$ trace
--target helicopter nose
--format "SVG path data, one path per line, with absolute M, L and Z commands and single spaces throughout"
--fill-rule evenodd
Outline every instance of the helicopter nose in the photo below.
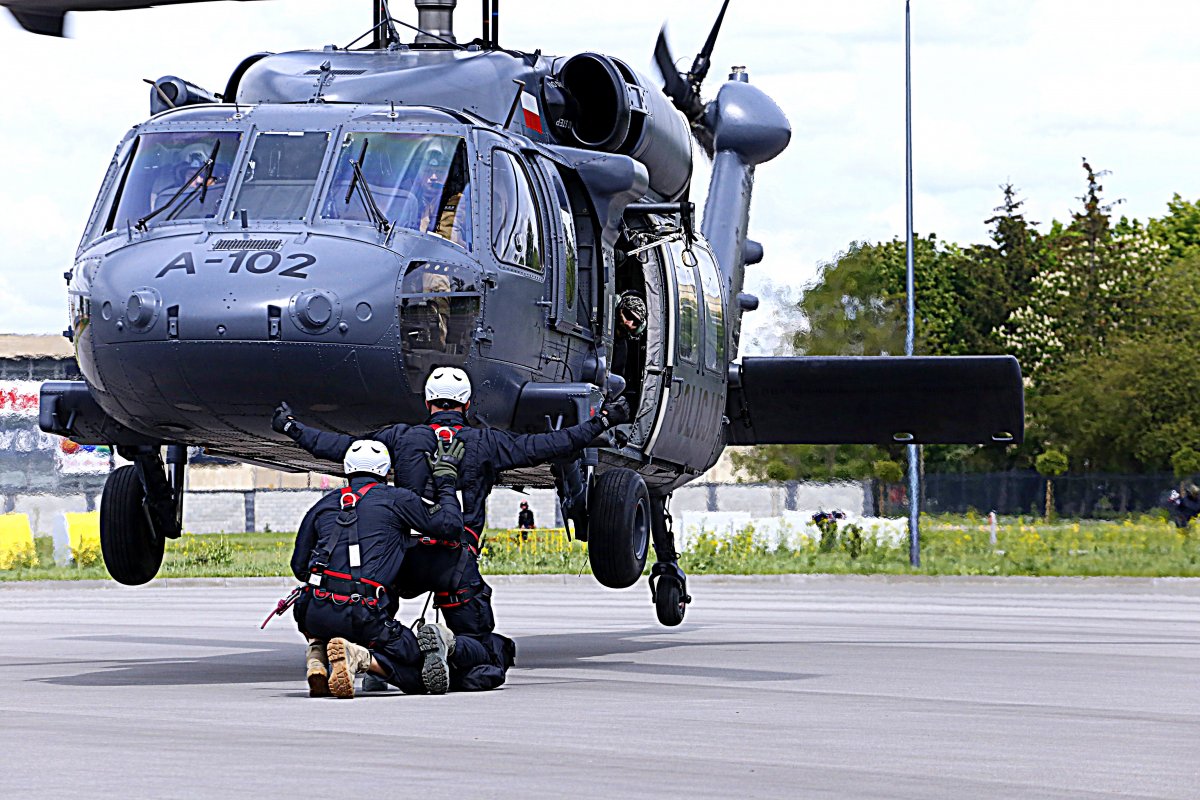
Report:
M 151 240 L 130 245 L 109 255 L 97 269 L 91 285 L 92 307 L 100 309 L 92 327 L 91 379 L 130 416 L 165 432 L 218 428 L 244 439 L 247 432 L 267 433 L 268 411 L 282 400 L 332 414 L 365 428 L 394 412 L 396 391 L 407 387 L 397 339 L 397 286 L 406 258 L 393 251 L 366 243 L 325 236 L 307 236 L 302 243 L 262 238 L 195 244 L 195 236 Z

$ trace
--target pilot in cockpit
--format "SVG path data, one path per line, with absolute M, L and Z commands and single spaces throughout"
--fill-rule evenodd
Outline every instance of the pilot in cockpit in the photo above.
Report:
M 460 159 L 456 159 L 448 167 L 446 157 L 440 153 L 431 153 L 416 189 L 417 210 L 415 227 L 422 232 L 431 232 L 469 249 L 470 243 L 467 232 L 470 228 L 470 194 L 466 191 L 467 184 Z

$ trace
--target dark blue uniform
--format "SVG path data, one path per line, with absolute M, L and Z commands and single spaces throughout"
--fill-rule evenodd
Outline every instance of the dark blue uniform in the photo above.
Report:
M 598 415 L 570 428 L 539 434 L 516 434 L 502 430 L 469 427 L 463 413 L 456 411 L 437 411 L 422 425 L 396 424 L 363 437 L 384 443 L 392 455 L 395 484 L 430 496 L 431 471 L 425 456 L 435 446 L 434 426 L 454 430 L 454 436 L 465 444 L 466 452 L 458 471 L 458 485 L 462 493 L 462 510 L 465 533 L 462 548 L 454 549 L 433 545 L 418 547 L 405 562 L 398 587 L 402 597 L 414 597 L 431 589 L 448 625 L 456 633 L 478 635 L 491 632 L 495 626 L 490 601 L 491 591 L 480 574 L 477 561 L 477 545 L 485 524 L 485 502 L 502 471 L 534 465 L 576 454 L 606 430 L 606 422 Z M 296 442 L 315 457 L 338 462 L 355 438 L 302 425 Z
M 348 490 L 337 490 L 320 499 L 306 515 L 298 531 L 291 564 L 295 576 L 306 584 L 306 591 L 294 609 L 301 632 L 318 639 L 345 638 L 370 649 L 387 674 L 387 680 L 407 692 L 424 692 L 421 676 L 422 655 L 413 632 L 393 619 L 392 595 L 403 574 L 406 556 L 417 542 L 412 530 L 440 539 L 458 539 L 462 530 L 462 517 L 452 477 L 437 478 L 434 483 L 436 502 L 431 505 L 409 490 L 377 484 L 372 478 L 354 477 Z M 489 632 L 484 643 L 466 636 L 458 637 L 450 660 L 452 689 L 490 689 L 502 684 L 513 655 L 512 641 Z M 343 494 L 351 490 L 356 497 L 352 512 L 343 511 Z M 356 539 L 360 555 L 360 567 L 351 564 L 350 549 Z

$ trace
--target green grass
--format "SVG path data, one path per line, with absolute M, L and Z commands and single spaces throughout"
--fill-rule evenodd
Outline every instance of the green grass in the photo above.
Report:
M 907 542 L 879 543 L 869 533 L 857 544 L 846 525 L 823 542 L 792 532 L 783 546 L 771 549 L 751 527 L 728 538 L 705 532 L 680 559 L 688 574 L 777 574 L 790 573 L 971 575 L 1200 576 L 1200 531 L 1181 532 L 1162 519 L 1147 517 L 1118 521 L 1063 521 L 1051 523 L 1013 519 L 999 523 L 995 548 L 990 544 L 987 524 L 973 516 L 922 518 L 922 567 L 917 571 L 908 566 Z M 252 533 L 248 534 L 189 536 L 169 542 L 160 577 L 288 576 L 293 533 Z M 543 534 L 521 544 L 500 531 L 489 531 L 481 562 L 484 574 L 588 574 L 586 545 Z M 26 566 L 0 572 L 0 581 L 98 579 L 108 577 L 101 564 L 80 567 Z

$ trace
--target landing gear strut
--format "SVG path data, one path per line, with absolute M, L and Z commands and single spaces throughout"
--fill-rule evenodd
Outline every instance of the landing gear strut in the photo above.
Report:
M 652 601 L 655 606 L 658 619 L 664 626 L 677 626 L 683 621 L 687 605 L 693 600 L 687 592 L 686 575 L 678 564 L 678 554 L 675 550 L 671 516 L 666 507 L 670 495 L 650 497 L 651 519 L 654 546 L 657 562 L 653 565 L 649 579 Z
M 185 446 L 169 445 L 165 466 L 158 447 L 140 447 L 120 448 L 121 455 L 135 463 L 119 468 L 109 475 L 102 494 L 100 510 L 100 540 L 105 566 L 116 581 L 128 585 L 143 585 L 155 576 L 162 564 L 166 539 L 180 537 L 182 530 L 182 511 L 184 480 L 187 452 Z

